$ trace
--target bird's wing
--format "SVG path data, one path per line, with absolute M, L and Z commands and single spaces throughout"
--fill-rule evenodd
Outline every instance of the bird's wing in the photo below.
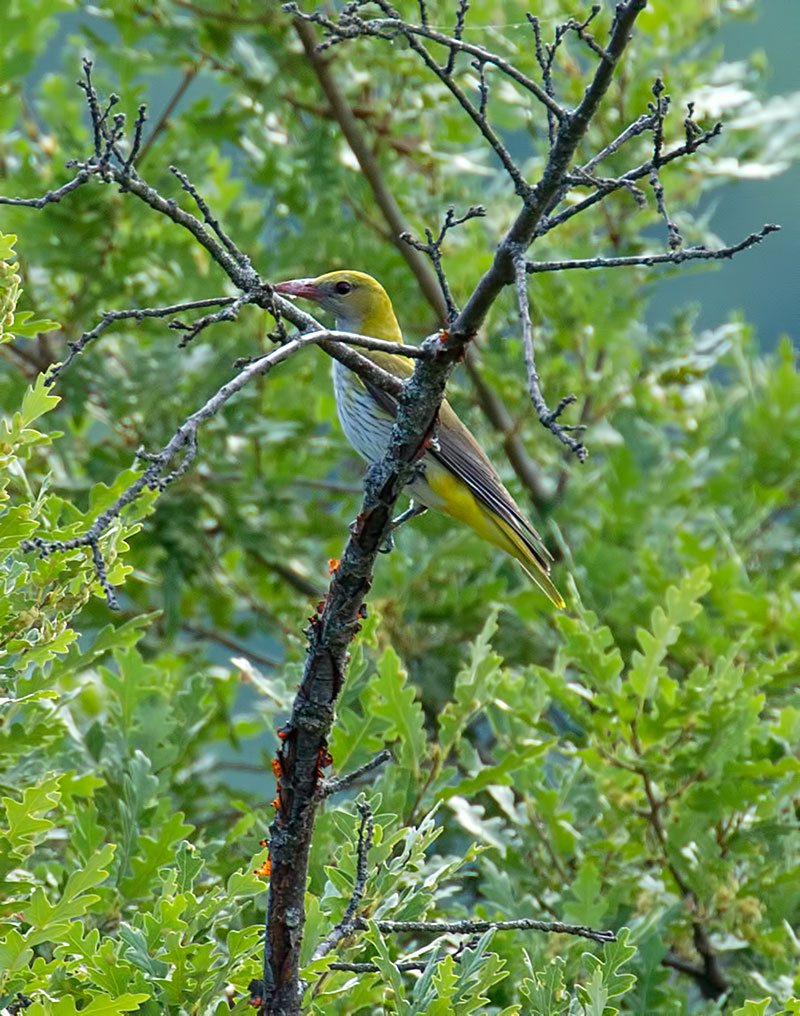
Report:
M 503 520 L 522 537 L 545 574 L 549 573 L 552 557 L 536 530 L 526 518 L 508 491 L 483 450 L 446 400 L 442 403 L 436 435 L 438 448 L 432 447 L 429 452 L 446 468 L 462 480 L 478 500 Z M 391 354 L 380 354 L 370 350 L 370 356 L 383 368 L 407 378 L 413 371 L 413 363 Z M 380 407 L 394 417 L 397 412 L 397 402 L 391 395 L 366 381 L 365 386 Z
M 440 425 L 435 433 L 440 449 L 430 451 L 443 465 L 463 480 L 477 499 L 507 523 L 523 538 L 545 573 L 549 573 L 552 557 L 535 528 L 530 523 L 503 484 L 498 474 L 474 437 L 457 416 L 448 403 L 444 402 L 440 414 Z

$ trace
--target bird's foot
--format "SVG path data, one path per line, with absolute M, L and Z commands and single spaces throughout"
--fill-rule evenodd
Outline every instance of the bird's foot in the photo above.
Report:
M 427 506 L 422 505 L 412 501 L 410 507 L 395 518 L 392 522 L 389 532 L 383 545 L 380 549 L 380 553 L 390 553 L 394 546 L 393 532 L 405 523 L 427 511 Z

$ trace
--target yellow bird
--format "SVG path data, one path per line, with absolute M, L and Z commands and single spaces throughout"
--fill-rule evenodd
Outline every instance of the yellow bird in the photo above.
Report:
M 525 517 L 475 439 L 445 399 L 441 405 L 434 443 L 422 456 L 417 473 L 408 486 L 414 503 L 405 518 L 429 507 L 466 523 L 481 537 L 510 554 L 556 606 L 564 608 L 564 600 L 549 577 L 551 557 L 535 529 Z M 367 274 L 350 270 L 330 272 L 313 279 L 296 279 L 277 284 L 274 290 L 284 295 L 309 299 L 335 315 L 337 329 L 400 343 L 404 341 L 390 299 L 380 283 Z M 391 395 L 364 381 L 337 360 L 333 360 L 333 377 L 337 410 L 343 430 L 352 445 L 369 463 L 382 457 L 388 446 L 397 406 Z M 404 380 L 414 371 L 412 360 L 390 353 L 361 349 L 362 353 L 387 371 Z

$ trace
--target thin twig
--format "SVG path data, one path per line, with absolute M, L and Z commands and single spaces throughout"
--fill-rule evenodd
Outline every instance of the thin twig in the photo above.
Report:
M 359 801 L 356 805 L 361 817 L 356 854 L 356 877 L 352 893 L 342 919 L 316 947 L 312 956 L 312 962 L 323 958 L 357 927 L 355 914 L 363 898 L 368 875 L 368 856 L 374 836 L 374 822 L 372 810 L 365 802 Z
M 668 245 L 672 251 L 681 247 L 683 240 L 682 236 L 676 224 L 671 218 L 666 208 L 664 188 L 659 176 L 659 170 L 662 164 L 663 136 L 664 121 L 668 111 L 670 102 L 670 97 L 664 93 L 664 86 L 661 78 L 656 78 L 652 91 L 655 101 L 655 105 L 651 103 L 649 107 L 654 120 L 653 127 L 654 146 L 653 150 L 652 165 L 649 175 L 649 179 L 656 201 L 658 211 L 664 220 L 668 231 Z
M 67 369 L 88 343 L 99 336 L 117 321 L 128 320 L 140 321 L 146 318 L 162 318 L 193 309 L 230 304 L 234 302 L 234 297 L 218 297 L 162 307 L 135 308 L 102 312 L 100 322 L 91 330 L 83 333 L 78 340 L 68 343 L 69 353 L 62 363 L 52 366 L 46 380 L 47 385 L 52 385 L 60 374 Z
M 135 143 L 128 161 L 131 165 L 141 165 L 157 139 L 166 127 L 169 119 L 180 101 L 197 75 L 201 65 L 200 60 L 187 68 L 176 90 L 168 102 L 150 134 L 140 150 Z M 140 107 L 140 117 L 141 112 L 144 107 Z
M 619 150 L 626 142 L 652 128 L 654 121 L 653 114 L 642 114 L 607 145 L 580 167 L 583 172 L 588 174 L 602 161 Z
M 453 33 L 453 39 L 460 41 L 462 37 L 465 25 L 466 15 L 469 8 L 469 0 L 458 0 L 456 16 L 456 22 Z M 448 76 L 453 72 L 457 50 L 453 47 L 450 47 L 447 60 L 445 67 L 445 72 Z
M 570 18 L 567 24 L 570 29 L 602 60 L 608 60 L 609 56 L 603 47 L 599 45 L 592 35 L 585 30 L 600 11 L 602 7 L 597 3 L 591 8 L 590 15 L 582 22 L 578 22 L 575 18 Z
M 547 58 L 542 40 L 539 18 L 527 11 L 526 16 L 533 29 L 535 44 L 535 54 L 541 70 L 544 89 L 547 95 L 555 101 L 551 70 L 551 61 Z M 548 138 L 551 148 L 554 142 L 557 121 L 551 108 L 547 106 Z
M 563 397 L 553 411 L 548 407 L 541 390 L 539 374 L 536 367 L 532 326 L 526 276 L 526 263 L 521 250 L 515 261 L 515 280 L 525 354 L 529 391 L 540 422 L 577 456 L 582 464 L 588 455 L 585 446 L 570 433 L 582 428 L 558 423 L 558 418 L 566 407 L 576 400 L 574 395 Z
M 671 264 L 675 265 L 694 260 L 714 260 L 727 259 L 744 250 L 759 243 L 769 234 L 780 230 L 780 226 L 773 224 L 765 224 L 759 231 L 752 233 L 737 243 L 723 248 L 711 249 L 700 246 L 664 253 L 635 255 L 606 258 L 602 257 L 542 262 L 526 261 L 526 270 L 528 274 L 576 269 L 614 268 L 637 266 L 653 266 L 661 264 Z
M 562 225 L 571 218 L 597 203 L 618 189 L 627 188 L 633 183 L 649 175 L 653 167 L 653 161 L 651 159 L 618 177 L 599 181 L 598 190 L 555 215 L 548 215 L 540 220 L 537 226 L 535 236 L 539 237 Z M 722 132 L 722 123 L 718 122 L 712 128 L 693 140 L 677 147 L 660 158 L 660 166 L 662 167 L 677 159 L 693 153 L 701 146 L 707 144 L 717 137 Z
M 217 311 L 210 313 L 199 318 L 190 325 L 177 318 L 167 325 L 171 329 L 180 331 L 184 333 L 179 343 L 179 348 L 184 348 L 202 331 L 214 323 L 233 321 L 238 317 L 239 311 L 244 305 L 255 302 L 252 294 L 242 293 Z
M 510 921 L 468 920 L 452 922 L 442 921 L 402 921 L 380 920 L 374 922 L 378 929 L 384 934 L 401 934 L 405 933 L 430 935 L 461 934 L 475 935 L 491 930 L 501 931 L 512 930 L 530 930 L 554 934 L 564 934 L 584 938 L 601 943 L 610 943 L 616 941 L 617 936 L 613 931 L 596 929 L 586 926 L 572 925 L 557 921 L 542 921 L 537 919 L 524 918 Z M 355 926 L 361 930 L 368 929 L 370 922 L 363 918 L 355 918 Z
M 239 264 L 246 267 L 250 267 L 250 260 L 236 245 L 222 228 L 219 222 L 211 212 L 207 204 L 187 176 L 174 166 L 169 166 L 170 170 L 179 180 L 183 189 L 192 196 L 205 221 L 211 228 L 228 251 L 236 260 Z
M 35 198 L 25 198 L 0 196 L 0 204 L 5 205 L 22 206 L 40 209 L 51 203 L 57 203 L 74 190 L 91 180 L 92 172 L 89 168 L 82 167 L 74 178 L 55 190 L 48 191 L 42 196 Z
M 505 144 L 490 124 L 486 116 L 475 106 L 445 67 L 440 67 L 427 50 L 419 41 L 414 34 L 407 34 L 406 38 L 410 48 L 418 54 L 430 71 L 443 82 L 460 105 L 475 124 L 482 135 L 497 156 L 514 185 L 515 191 L 521 198 L 526 199 L 530 194 L 531 189 L 524 176 L 523 172 L 514 160 Z M 383 0 L 377 0 L 380 4 Z
M 358 962 L 337 960 L 330 963 L 328 969 L 338 971 L 344 971 L 358 973 L 372 973 L 379 972 L 381 968 L 372 962 Z M 399 971 L 404 972 L 424 971 L 428 966 L 427 961 L 416 960 L 408 961 L 398 960 L 395 965 Z
M 478 60 L 472 61 L 472 66 L 478 74 L 479 78 L 479 115 L 485 118 L 488 104 L 489 94 L 489 87 L 486 75 L 486 66 L 485 62 Z
M 347 789 L 361 778 L 389 761 L 392 756 L 388 749 L 383 749 L 370 760 L 348 774 L 341 777 L 326 780 L 320 783 L 318 790 L 318 797 L 326 798 Z
M 399 34 L 423 37 L 443 46 L 449 51 L 464 52 L 484 62 L 492 64 L 497 67 L 510 78 L 533 95 L 560 120 L 566 116 L 566 111 L 540 86 L 503 58 L 479 45 L 474 45 L 432 29 L 426 25 L 414 25 L 401 19 L 397 12 L 383 4 L 379 4 L 384 11 L 391 10 L 391 16 L 383 19 L 364 20 L 350 12 L 348 17 L 335 22 L 318 12 L 309 14 L 301 11 L 296 3 L 283 3 L 283 10 L 307 21 L 319 24 L 329 35 L 344 40 L 367 35 L 391 40 Z
M 140 104 L 138 111 L 137 118 L 134 125 L 134 135 L 129 154 L 123 168 L 129 172 L 134 165 L 139 157 L 144 155 L 144 150 L 141 149 L 144 126 L 147 120 L 145 104 Z M 152 139 L 152 135 L 148 142 L 149 144 Z
M 453 298 L 442 264 L 442 246 L 448 231 L 464 223 L 473 218 L 485 216 L 486 210 L 482 205 L 472 206 L 460 217 L 455 217 L 454 205 L 449 205 L 443 223 L 435 239 L 430 228 L 425 227 L 426 243 L 417 240 L 408 232 L 403 232 L 400 238 L 416 250 L 424 253 L 429 257 L 435 272 L 446 305 L 448 322 L 453 320 L 459 312 Z
M 551 201 L 546 210 L 545 216 L 549 215 L 553 210 L 564 198 L 571 188 L 577 184 L 589 185 L 601 188 L 606 181 L 598 180 L 593 173 L 595 167 L 602 161 L 619 150 L 626 142 L 653 127 L 654 117 L 649 114 L 643 114 L 627 127 L 607 145 L 581 166 L 574 169 L 567 177 L 563 185 Z M 644 194 L 631 182 L 627 182 L 624 186 L 629 190 L 640 204 L 644 204 Z
M 179 474 L 185 472 L 196 450 L 196 436 L 199 426 L 216 414 L 225 403 L 255 376 L 264 374 L 297 351 L 304 344 L 298 339 L 275 350 L 247 367 L 220 389 L 198 410 L 184 421 L 164 448 L 157 454 L 139 452 L 136 457 L 149 463 L 141 474 L 105 511 L 98 515 L 85 534 L 66 540 L 47 540 L 37 537 L 24 541 L 21 548 L 26 551 L 37 551 L 39 557 L 45 558 L 56 552 L 62 552 L 84 546 L 91 547 L 97 566 L 98 541 L 124 509 L 136 500 L 145 489 L 161 490 Z M 106 594 L 110 609 L 117 609 L 116 597 L 104 579 L 104 572 L 98 565 L 97 572 Z M 165 468 L 179 452 L 183 452 L 183 457 L 176 471 L 164 476 Z
M 113 587 L 108 579 L 106 565 L 96 537 L 88 541 L 88 545 L 91 549 L 94 567 L 99 582 L 104 592 L 109 609 L 115 610 L 119 610 L 119 604 Z M 39 557 L 47 556 L 40 553 Z

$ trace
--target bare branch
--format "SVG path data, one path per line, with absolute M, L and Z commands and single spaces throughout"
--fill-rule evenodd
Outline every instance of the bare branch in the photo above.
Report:
M 676 250 L 682 245 L 683 239 L 677 226 L 670 217 L 666 209 L 664 189 L 659 177 L 659 169 L 662 163 L 663 137 L 663 131 L 664 121 L 670 105 L 670 97 L 664 93 L 664 86 L 661 78 L 657 78 L 651 90 L 656 101 L 654 106 L 651 102 L 649 108 L 654 121 L 653 126 L 653 135 L 654 141 L 652 165 L 649 175 L 649 180 L 655 196 L 658 212 L 663 218 L 668 230 L 668 244 L 671 250 Z
M 162 451 L 156 454 L 139 452 L 136 457 L 147 461 L 148 465 L 137 479 L 103 512 L 96 518 L 86 533 L 70 539 L 49 541 L 36 537 L 22 542 L 24 551 L 38 551 L 38 557 L 46 557 L 55 552 L 62 552 L 84 546 L 91 547 L 98 577 L 105 591 L 109 607 L 117 610 L 116 597 L 108 584 L 102 560 L 99 556 L 99 540 L 125 508 L 136 500 L 145 489 L 160 490 L 186 471 L 197 451 L 197 431 L 201 424 L 215 415 L 228 400 L 255 376 L 268 373 L 272 368 L 296 352 L 304 343 L 298 339 L 273 351 L 247 367 L 220 389 L 198 410 L 184 421 Z M 178 453 L 184 454 L 177 468 L 165 476 L 165 469 Z
M 85 94 L 90 114 L 90 118 L 93 132 L 94 150 L 95 157 L 99 159 L 102 153 L 102 140 L 101 127 L 102 119 L 96 92 L 91 79 L 92 62 L 84 57 L 82 64 L 85 80 L 78 80 L 77 85 Z
M 522 75 L 510 64 L 480 47 L 466 44 L 459 38 L 443 35 L 423 26 L 416 26 L 402 20 L 388 0 L 373 0 L 388 17 L 381 19 L 364 20 L 356 12 L 358 4 L 347 5 L 340 14 L 337 22 L 318 12 L 308 14 L 301 11 L 296 3 L 284 4 L 283 9 L 299 18 L 321 25 L 328 35 L 328 42 L 340 42 L 363 36 L 391 39 L 401 35 L 433 74 L 442 81 L 475 124 L 489 145 L 495 152 L 514 184 L 515 191 L 524 198 L 529 192 L 530 188 L 502 140 L 479 109 L 472 102 L 453 78 L 455 54 L 462 51 L 469 53 L 483 63 L 493 63 L 552 108 L 559 121 L 567 115 L 536 83 Z M 440 66 L 420 40 L 423 36 L 448 48 L 448 60 Z M 457 31 L 463 30 L 463 19 L 468 5 L 464 4 L 457 14 Z M 481 93 L 480 105 L 484 105 L 484 97 Z
M 117 321 L 126 320 L 140 321 L 146 318 L 162 318 L 197 308 L 230 304 L 234 302 L 233 297 L 219 297 L 162 307 L 137 308 L 102 312 L 100 322 L 91 330 L 83 333 L 78 340 L 68 343 L 69 354 L 63 362 L 51 367 L 46 383 L 51 386 L 60 374 L 66 370 L 89 342 L 96 338 Z
M 543 83 L 546 94 L 555 102 L 554 89 L 552 78 L 552 62 L 555 51 L 555 46 L 551 52 L 549 47 L 543 46 L 539 19 L 527 11 L 526 16 L 533 29 L 535 42 L 535 53 L 541 70 Z M 550 146 L 554 145 L 557 119 L 552 108 L 547 106 L 548 135 Z
M 608 59 L 600 62 L 578 106 L 561 123 L 541 177 L 524 202 L 523 207 L 498 247 L 492 262 L 480 280 L 450 328 L 449 343 L 460 349 L 480 325 L 500 290 L 506 285 L 515 282 L 516 264 L 520 250 L 525 251 L 539 233 L 541 220 L 552 199 L 559 192 L 574 154 L 611 82 L 614 70 L 626 47 L 636 19 L 645 6 L 646 0 L 626 0 L 618 5 L 606 48 Z
M 469 0 L 458 0 L 456 19 L 456 23 L 453 33 L 453 38 L 459 42 L 462 37 L 465 24 L 466 14 L 469 8 Z M 445 68 L 445 73 L 449 75 L 453 73 L 457 49 L 450 47 Z
M 568 22 L 568 28 L 574 32 L 601 60 L 608 60 L 609 57 L 606 51 L 597 42 L 591 34 L 585 31 L 587 28 L 601 10 L 599 3 L 592 6 L 589 16 L 582 22 L 578 22 L 575 18 L 570 18 Z
M 613 140 L 581 167 L 581 171 L 588 174 L 602 161 L 619 150 L 626 142 L 652 128 L 654 123 L 654 118 L 652 114 L 642 114 Z
M 773 224 L 765 224 L 761 230 L 750 234 L 737 244 L 717 249 L 709 249 L 701 246 L 665 253 L 635 255 L 606 258 L 602 257 L 544 262 L 526 262 L 526 270 L 527 274 L 575 269 L 609 268 L 669 264 L 675 265 L 694 260 L 712 260 L 729 259 L 739 252 L 759 243 L 768 235 L 779 230 L 780 226 Z
M 485 118 L 486 114 L 489 96 L 489 88 L 486 73 L 486 65 L 484 61 L 474 60 L 471 65 L 477 71 L 479 78 L 479 115 Z
M 537 463 L 532 459 L 521 436 L 519 426 L 495 390 L 485 379 L 480 369 L 474 347 L 468 347 L 464 361 L 464 365 L 473 385 L 478 404 L 491 424 L 499 433 L 503 449 L 519 480 L 528 491 L 533 502 L 539 510 L 544 511 L 552 504 L 556 484 L 544 475 Z
M 92 553 L 93 562 L 96 574 L 105 595 L 107 603 L 110 609 L 115 610 L 119 610 L 119 605 L 113 588 L 108 579 L 106 565 L 97 540 L 93 539 L 88 544 Z M 40 554 L 39 557 L 47 555 Z
M 334 961 L 328 966 L 330 970 L 354 972 L 355 973 L 372 973 L 379 972 L 380 968 L 373 962 Z M 412 960 L 408 961 L 400 960 L 394 964 L 401 972 L 407 972 L 424 971 L 428 966 L 428 962 L 423 960 Z
M 703 130 L 693 119 L 695 103 L 690 101 L 687 105 L 687 114 L 683 121 L 686 143 L 690 151 L 694 150 L 695 140 L 703 136 Z
M 570 432 L 583 429 L 581 425 L 573 426 L 558 423 L 558 419 L 565 408 L 576 400 L 574 394 L 562 398 L 554 410 L 550 410 L 541 391 L 540 380 L 535 361 L 533 334 L 526 277 L 526 264 L 521 250 L 515 263 L 516 286 L 528 378 L 529 391 L 540 422 L 576 455 L 581 463 L 587 458 L 587 451 L 583 443 L 574 438 Z
M 303 332 L 300 337 L 304 343 L 316 343 L 331 355 L 340 360 L 363 377 L 396 396 L 402 394 L 402 382 L 379 367 L 376 373 L 369 368 L 376 365 L 362 357 L 358 356 L 358 361 L 352 359 L 352 354 L 340 347 L 352 346 L 390 353 L 407 358 L 421 360 L 430 359 L 434 353 L 425 344 L 418 346 L 408 343 L 400 343 L 333 329 L 320 329 L 315 332 Z M 439 337 L 436 332 L 433 338 Z
M 412 33 L 406 36 L 409 45 L 421 58 L 430 71 L 443 82 L 457 101 L 473 121 L 502 164 L 514 184 L 515 192 L 524 199 L 530 192 L 530 187 L 502 140 L 491 126 L 486 116 L 475 106 L 445 67 L 440 67 L 427 50 Z M 481 92 L 480 106 L 485 108 L 484 97 Z
M 138 111 L 137 118 L 134 125 L 134 135 L 129 154 L 124 165 L 125 170 L 130 171 L 140 155 L 144 126 L 147 120 L 145 104 L 140 104 Z

